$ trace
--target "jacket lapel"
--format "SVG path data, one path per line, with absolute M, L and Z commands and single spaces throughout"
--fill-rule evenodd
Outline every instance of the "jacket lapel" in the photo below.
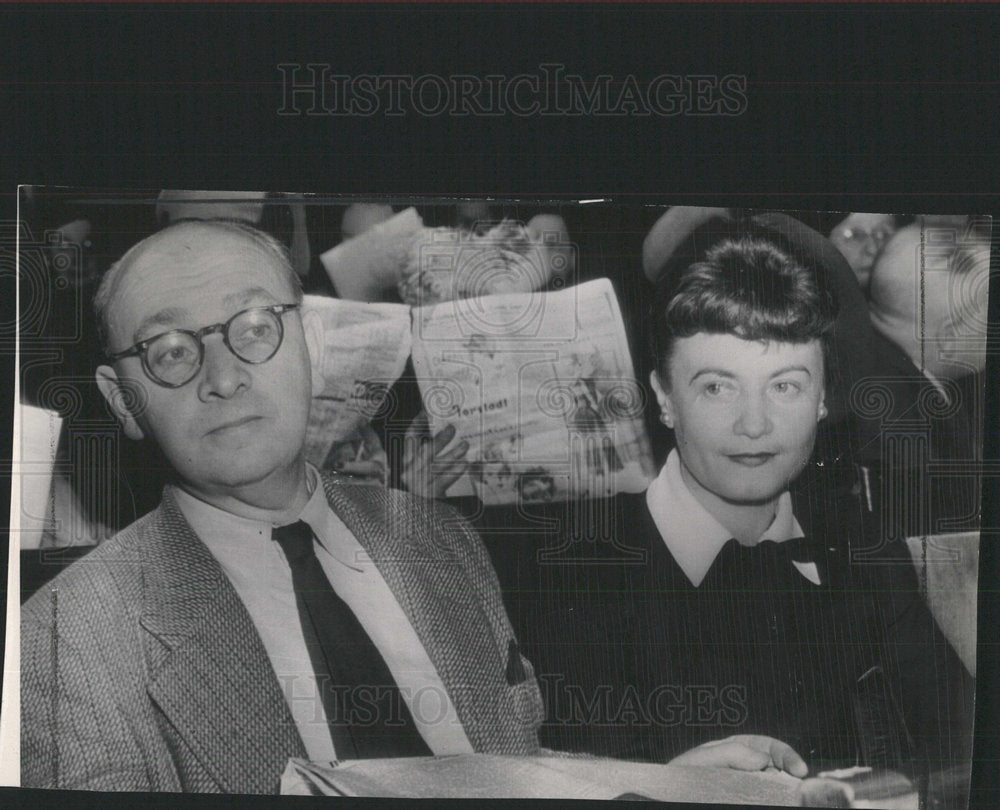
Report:
M 475 588 L 454 550 L 436 542 L 430 528 L 441 524 L 427 511 L 408 501 L 403 508 L 393 501 L 393 493 L 378 487 L 343 486 L 323 479 L 329 504 L 369 555 L 407 616 L 450 696 L 460 721 L 475 751 L 488 750 L 495 742 L 497 730 L 511 724 L 509 702 L 505 702 L 506 684 L 502 677 L 505 665 L 500 650 L 506 650 L 509 639 L 497 639 Z
M 274 792 L 288 758 L 305 756 L 304 748 L 266 653 L 247 611 L 215 559 L 186 523 L 167 490 L 146 542 L 144 609 L 139 623 L 152 635 L 146 647 L 150 676 L 148 693 L 223 792 Z

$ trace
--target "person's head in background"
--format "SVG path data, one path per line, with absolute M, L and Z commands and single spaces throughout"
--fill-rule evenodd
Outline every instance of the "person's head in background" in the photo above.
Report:
M 169 227 L 140 242 L 106 273 L 94 301 L 108 362 L 97 369 L 97 384 L 130 439 L 151 439 L 171 464 L 181 486 L 201 499 L 232 512 L 242 513 L 240 505 L 263 509 L 281 509 L 304 492 L 303 446 L 312 388 L 319 381 L 309 356 L 320 357 L 318 326 L 314 314 L 300 315 L 301 290 L 283 247 L 271 237 L 248 226 L 231 222 L 185 221 Z
M 368 230 L 381 223 L 391 219 L 394 213 L 391 205 L 379 203 L 353 203 L 344 210 L 341 222 L 341 231 L 342 239 L 346 240 L 354 237 Z
M 873 268 L 870 290 L 869 314 L 874 327 L 906 353 L 918 368 L 939 379 L 955 379 L 982 370 L 985 365 L 990 243 L 977 229 L 970 227 L 969 218 L 923 218 L 901 229 L 886 245 Z
M 859 284 L 864 292 L 868 290 L 873 264 L 886 243 L 896 231 L 896 216 L 889 214 L 851 213 L 835 226 L 828 237 L 846 259 L 854 272 Z
M 155 211 L 156 221 L 161 227 L 187 219 L 206 220 L 220 219 L 233 220 L 256 226 L 260 223 L 264 211 L 266 192 L 221 191 L 162 190 L 158 196 Z
M 658 219 L 644 239 L 642 250 L 644 273 L 649 281 L 656 284 L 671 258 L 698 228 L 714 220 L 727 221 L 733 219 L 730 209 L 714 207 L 692 206 L 671 206 Z
M 68 297 L 76 299 L 79 290 L 95 283 L 99 275 L 99 267 L 92 240 L 94 233 L 94 215 L 100 213 L 100 206 L 91 206 L 62 190 L 52 190 L 28 185 L 23 187 L 19 195 L 21 205 L 19 219 L 26 228 L 22 251 L 27 244 L 32 255 L 37 248 L 44 262 L 51 284 L 51 294 L 55 297 Z M 24 271 L 32 275 L 36 269 L 33 262 L 25 261 Z
M 818 422 L 826 416 L 824 358 L 836 315 L 836 304 L 831 293 L 821 288 L 815 273 L 766 239 L 750 234 L 720 239 L 700 259 L 661 278 L 656 297 L 652 343 L 655 366 L 650 378 L 660 409 L 660 421 L 674 431 L 682 478 L 699 502 L 743 542 L 755 542 L 772 520 L 777 500 L 807 464 L 814 446 Z
M 202 191 L 162 190 L 157 197 L 154 215 L 159 228 L 187 220 L 222 220 L 242 223 L 259 229 L 276 237 L 290 249 L 290 257 L 294 270 L 304 281 L 308 281 L 311 261 L 307 221 L 302 195 L 282 193 L 236 191 Z
M 476 231 L 484 227 L 490 227 L 503 218 L 503 213 L 500 206 L 492 205 L 486 200 L 464 200 L 455 205 L 455 226 L 470 231 Z
M 536 468 L 522 474 L 518 475 L 518 489 L 520 498 L 523 503 L 544 502 L 552 501 L 556 497 L 557 489 L 554 477 L 549 471 L 543 468 Z

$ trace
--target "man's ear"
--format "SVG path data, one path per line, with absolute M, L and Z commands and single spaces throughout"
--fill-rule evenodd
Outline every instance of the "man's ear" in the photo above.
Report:
M 111 366 L 101 365 L 96 370 L 96 381 L 99 388 L 108 405 L 120 423 L 127 437 L 134 440 L 140 440 L 144 438 L 144 433 L 129 405 L 135 406 L 140 399 L 133 390 L 127 389 Z
M 659 406 L 660 414 L 660 421 L 669 428 L 673 428 L 674 424 L 674 407 L 670 396 L 666 391 L 661 382 L 658 372 L 654 370 L 650 373 L 650 383 L 656 397 Z
M 313 397 L 322 392 L 326 384 L 323 373 L 324 345 L 325 345 L 321 315 L 313 310 L 305 310 L 302 315 L 302 321 L 306 345 L 310 359 L 312 380 Z

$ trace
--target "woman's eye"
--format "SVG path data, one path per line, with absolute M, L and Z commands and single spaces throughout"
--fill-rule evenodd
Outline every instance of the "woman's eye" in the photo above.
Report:
M 724 397 L 729 395 L 732 391 L 734 387 L 724 382 L 717 381 L 706 383 L 703 388 L 703 392 L 706 396 L 713 397 Z
M 778 394 L 784 396 L 795 395 L 801 391 L 801 387 L 796 383 L 789 381 L 779 381 L 774 384 L 773 388 Z

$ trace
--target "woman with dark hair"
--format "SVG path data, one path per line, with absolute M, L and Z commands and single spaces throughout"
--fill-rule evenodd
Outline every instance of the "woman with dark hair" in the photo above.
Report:
M 734 734 L 766 734 L 792 745 L 813 771 L 859 764 L 901 769 L 914 776 L 970 761 L 972 684 L 922 603 L 908 562 L 877 568 L 852 563 L 851 549 L 861 536 L 861 509 L 826 508 L 826 492 L 797 483 L 813 457 L 818 425 L 827 415 L 828 356 L 838 305 L 822 273 L 757 227 L 728 224 L 714 232 L 696 259 L 661 276 L 654 307 L 652 340 L 656 365 L 650 376 L 662 424 L 673 433 L 674 448 L 645 494 L 623 494 L 604 503 L 605 534 L 588 542 L 565 542 L 546 564 L 521 567 L 519 585 L 536 596 L 521 600 L 519 631 L 549 705 L 543 745 L 660 762 L 689 747 Z

